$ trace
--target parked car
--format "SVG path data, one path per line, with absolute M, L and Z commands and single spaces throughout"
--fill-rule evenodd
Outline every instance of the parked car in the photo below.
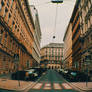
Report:
M 38 78 L 39 77 L 43 74 L 42 73 L 47 71 L 47 68 L 43 68 L 37 67 L 35 68 L 31 68 L 29 69 L 34 69 L 36 71 L 34 72 L 38 74 Z
M 90 80 L 91 82 L 92 80 L 92 70 L 89 70 Z
M 83 72 L 82 72 L 75 70 L 68 70 L 67 74 L 66 75 L 66 79 L 67 79 L 72 82 L 79 82 L 90 81 L 90 76 L 89 76 Z
M 36 70 L 35 69 L 31 69 L 29 70 L 24 70 L 28 73 L 26 75 L 28 76 L 27 80 L 33 80 L 38 77 L 38 74 Z
M 13 73 L 12 72 L 11 78 L 14 80 L 26 80 L 27 77 L 26 74 L 28 72 L 24 71 L 17 71 Z
M 38 73 L 34 70 L 36 69 L 32 69 L 28 70 L 20 71 L 15 71 L 17 72 L 12 73 L 11 78 L 14 80 L 34 80 L 38 75 Z

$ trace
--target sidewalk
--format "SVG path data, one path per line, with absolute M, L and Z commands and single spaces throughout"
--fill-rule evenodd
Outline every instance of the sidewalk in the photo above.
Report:
M 80 90 L 85 91 L 92 91 L 92 82 L 87 82 L 87 84 L 86 86 L 86 82 L 69 82 L 65 79 L 63 78 L 69 85 Z
M 1 89 L 14 90 L 21 91 L 29 87 L 30 86 L 31 86 L 35 84 L 35 82 L 30 82 L 24 81 L 20 81 L 20 85 L 19 87 L 19 82 L 16 80 L 11 80 L 3 78 L 0 78 L 0 87 Z
M 86 86 L 86 82 L 71 82 L 70 85 L 72 85 L 80 89 L 80 90 L 87 91 L 92 90 L 92 82 L 88 82 Z

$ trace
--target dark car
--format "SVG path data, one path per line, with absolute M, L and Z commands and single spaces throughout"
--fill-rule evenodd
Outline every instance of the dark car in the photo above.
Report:
M 29 69 L 34 69 L 36 71 L 34 72 L 38 74 L 38 78 L 39 77 L 44 73 L 42 72 L 46 72 L 48 70 L 45 68 L 35 67 L 37 68 L 31 68 Z
M 26 80 L 27 77 L 26 74 L 28 72 L 24 71 L 18 71 L 13 73 L 12 72 L 11 78 L 14 80 Z
M 74 82 L 81 82 L 90 81 L 90 76 L 89 76 L 83 72 L 82 72 L 75 70 L 68 70 L 67 76 L 68 76 L 69 81 Z
M 26 75 L 28 80 L 33 80 L 38 77 L 38 74 L 36 70 L 34 69 L 30 69 L 25 71 L 27 72 Z
M 34 70 L 36 69 L 31 69 L 29 70 L 19 71 L 12 73 L 11 78 L 14 80 L 34 80 L 38 75 L 38 73 Z

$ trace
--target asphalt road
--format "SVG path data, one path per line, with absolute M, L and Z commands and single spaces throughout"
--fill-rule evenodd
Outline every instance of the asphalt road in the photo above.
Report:
M 61 75 L 59 75 L 59 73 L 53 70 L 48 70 L 46 74 L 41 77 L 41 78 L 36 85 L 35 85 L 27 92 L 80 92 L 78 91 L 77 91 L 70 86 L 70 85 L 66 83 L 64 79 L 63 79 Z

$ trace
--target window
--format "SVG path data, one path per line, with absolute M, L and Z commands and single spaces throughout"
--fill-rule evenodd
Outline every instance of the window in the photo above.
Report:
M 9 12 L 9 17 L 10 19 L 11 15 Z
M 12 25 L 16 24 L 14 23 L 16 22 L 12 21 Z
M 88 36 L 87 40 L 88 44 L 90 40 Z
M 8 23 L 11 16 L 10 12 L 8 15 Z
M 9 7 L 9 2 L 7 2 L 7 6 Z
M 52 61 L 52 65 L 54 62 L 55 61 Z
M 55 58 L 57 61 L 57 56 Z
M 4 45 L 6 45 L 7 39 L 7 34 L 5 34 Z
M 17 25 L 15 25 L 15 30 L 17 27 Z
M 4 5 L 4 1 L 2 0 L 1 3 L 2 8 Z
M 92 34 L 91 36 L 91 41 L 92 39 Z
M 50 65 L 50 60 L 49 63 Z
M 0 44 L 2 40 L 3 31 L 1 30 L 0 30 Z
M 3 15 L 4 13 L 3 17 L 5 17 L 5 16 L 8 11 L 7 7 L 6 6 L 4 11 Z
M 12 47 L 12 39 L 10 39 L 10 50 Z
M 12 7 L 14 0 L 11 0 L 11 9 Z
M 5 11 L 7 14 L 8 10 L 7 7 L 5 7 Z
M 19 29 L 17 29 L 17 32 L 19 32 Z
M 26 63 L 27 68 L 31 67 L 30 66 L 30 63 L 28 59 Z
M 0 12 L 2 7 L 1 3 L 0 2 Z

